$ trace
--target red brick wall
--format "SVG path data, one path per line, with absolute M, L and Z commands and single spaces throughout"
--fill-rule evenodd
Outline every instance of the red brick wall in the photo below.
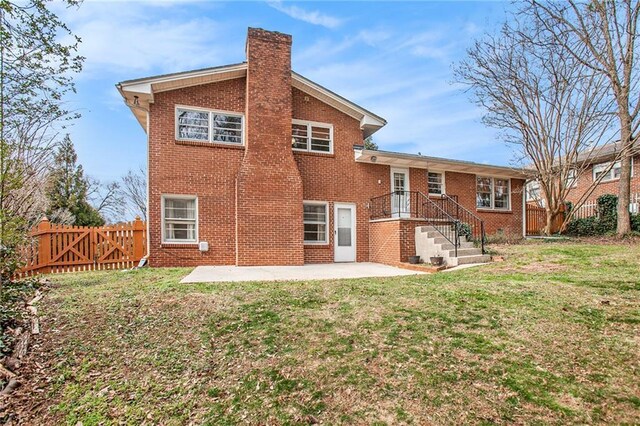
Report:
M 175 105 L 195 106 L 244 113 L 246 79 L 242 78 L 155 94 L 155 103 L 150 105 L 149 124 L 149 213 L 150 265 L 155 266 L 189 266 L 207 264 L 235 264 L 235 180 L 244 151 L 242 147 L 175 141 Z M 161 244 L 161 194 L 175 194 L 194 195 L 198 196 L 199 218 L 199 240 L 209 242 L 209 251 L 201 254 L 196 244 Z
M 291 145 L 292 102 L 291 97 L 291 36 L 250 28 L 247 41 L 247 79 L 246 126 L 247 148 L 238 174 L 237 185 L 237 265 L 299 265 L 304 263 L 302 208 L 303 195 L 301 178 L 294 160 Z
M 408 257 L 415 255 L 415 228 L 419 226 L 425 226 L 426 222 L 417 220 L 399 219 L 383 220 L 370 223 L 369 230 L 369 238 L 371 250 L 370 255 L 370 261 L 385 264 L 394 265 L 400 262 L 408 262 Z
M 567 201 L 571 201 L 573 203 L 577 202 L 580 198 L 589 188 L 593 182 L 593 166 L 589 166 L 582 175 L 578 177 L 576 187 L 570 190 L 568 194 Z M 614 180 L 615 181 L 602 182 L 598 184 L 591 195 L 587 199 L 588 202 L 595 202 L 600 195 L 611 194 L 617 195 L 619 192 L 619 179 Z M 631 194 L 640 194 L 640 170 L 637 168 L 640 167 L 640 156 L 635 156 L 633 159 L 633 174 L 631 180 Z
M 334 139 L 333 154 L 319 154 L 294 151 L 294 156 L 302 177 L 304 200 L 321 201 L 329 202 L 329 243 L 325 245 L 305 245 L 305 262 L 312 263 L 334 262 L 334 243 L 334 206 L 336 202 L 352 203 L 356 205 L 356 261 L 369 261 L 369 210 L 366 208 L 371 197 L 389 192 L 390 180 L 388 166 L 355 163 L 353 145 L 362 143 L 362 134 L 359 121 L 316 99 L 295 88 L 292 90 L 293 102 L 293 118 L 332 124 Z
M 511 179 L 511 211 L 500 211 L 480 210 L 476 208 L 476 175 L 456 172 L 445 172 L 445 185 L 446 193 L 450 195 L 457 195 L 459 203 L 464 206 L 483 220 L 485 224 L 485 232 L 488 234 L 493 234 L 499 231 L 509 234 L 522 235 L 522 201 L 524 180 L 516 179 Z
M 333 261 L 334 204 L 340 202 L 356 204 L 356 261 L 406 261 L 406 257 L 413 254 L 413 221 L 400 221 L 395 224 L 369 224 L 369 198 L 390 193 L 390 166 L 354 162 L 353 145 L 362 144 L 362 134 L 357 120 L 291 86 L 290 36 L 251 29 L 248 40 L 249 77 L 158 93 L 150 109 L 149 142 L 150 197 L 149 204 L 150 264 L 154 266 L 187 266 L 207 264 L 301 264 Z M 175 140 L 175 108 L 177 104 L 245 113 L 246 148 L 218 144 L 179 142 Z M 209 242 L 209 251 L 201 254 L 196 245 L 161 244 L 161 194 L 197 195 L 198 199 L 198 240 Z M 334 153 L 329 155 L 293 152 L 291 148 L 291 118 L 332 124 L 334 131 Z M 329 202 L 329 242 L 325 245 L 303 245 L 302 199 Z M 512 213 L 477 212 L 487 222 L 487 231 L 521 232 L 521 181 L 512 180 Z M 460 203 L 475 212 L 475 175 L 446 172 L 446 193 L 459 196 Z M 428 193 L 426 170 L 411 168 L 409 189 Z M 403 242 L 388 253 L 375 247 L 390 232 Z

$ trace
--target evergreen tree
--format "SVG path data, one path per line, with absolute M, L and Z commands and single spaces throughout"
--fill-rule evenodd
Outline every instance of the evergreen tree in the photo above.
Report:
M 364 140 L 364 148 L 368 150 L 377 150 L 379 149 L 377 144 L 373 141 L 373 137 L 371 135 Z
M 102 226 L 105 221 L 95 209 L 88 203 L 87 196 L 88 184 L 81 165 L 77 164 L 77 155 L 72 141 L 67 135 L 61 143 L 59 148 L 54 157 L 54 162 L 47 194 L 50 202 L 48 213 L 52 221 L 57 222 L 70 221 L 72 225 L 85 226 Z

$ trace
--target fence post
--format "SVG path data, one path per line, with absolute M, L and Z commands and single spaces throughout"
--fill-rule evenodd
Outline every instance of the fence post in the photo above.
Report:
M 138 215 L 133 223 L 133 246 L 134 260 L 139 261 L 144 255 L 144 236 L 145 224 Z
M 51 259 L 51 245 L 50 236 L 51 224 L 46 216 L 42 218 L 37 227 L 38 239 L 38 273 L 50 273 L 52 268 L 48 265 Z

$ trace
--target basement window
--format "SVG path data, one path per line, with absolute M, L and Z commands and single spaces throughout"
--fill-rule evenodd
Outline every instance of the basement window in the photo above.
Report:
M 486 177 L 476 176 L 477 187 L 476 206 L 480 209 L 505 210 L 509 210 L 510 206 L 510 179 L 493 177 Z
M 197 242 L 197 198 L 194 196 L 170 195 L 162 196 L 162 239 L 163 243 L 193 243 Z
M 176 139 L 183 141 L 207 142 L 239 145 L 243 145 L 244 123 L 244 118 L 241 114 L 190 107 L 176 107 Z
M 292 146 L 293 150 L 331 154 L 333 151 L 333 126 L 330 124 L 299 120 L 292 120 Z
M 328 205 L 324 202 L 303 202 L 304 244 L 328 244 Z

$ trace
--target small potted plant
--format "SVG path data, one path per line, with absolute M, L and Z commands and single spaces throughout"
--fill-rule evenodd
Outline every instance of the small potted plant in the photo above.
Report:
M 444 260 L 443 256 L 438 253 L 434 254 L 436 255 L 430 257 L 430 261 L 432 265 L 438 267 L 438 266 L 442 266 L 444 262 Z
M 420 256 L 409 256 L 408 259 L 410 264 L 419 264 L 420 262 Z

